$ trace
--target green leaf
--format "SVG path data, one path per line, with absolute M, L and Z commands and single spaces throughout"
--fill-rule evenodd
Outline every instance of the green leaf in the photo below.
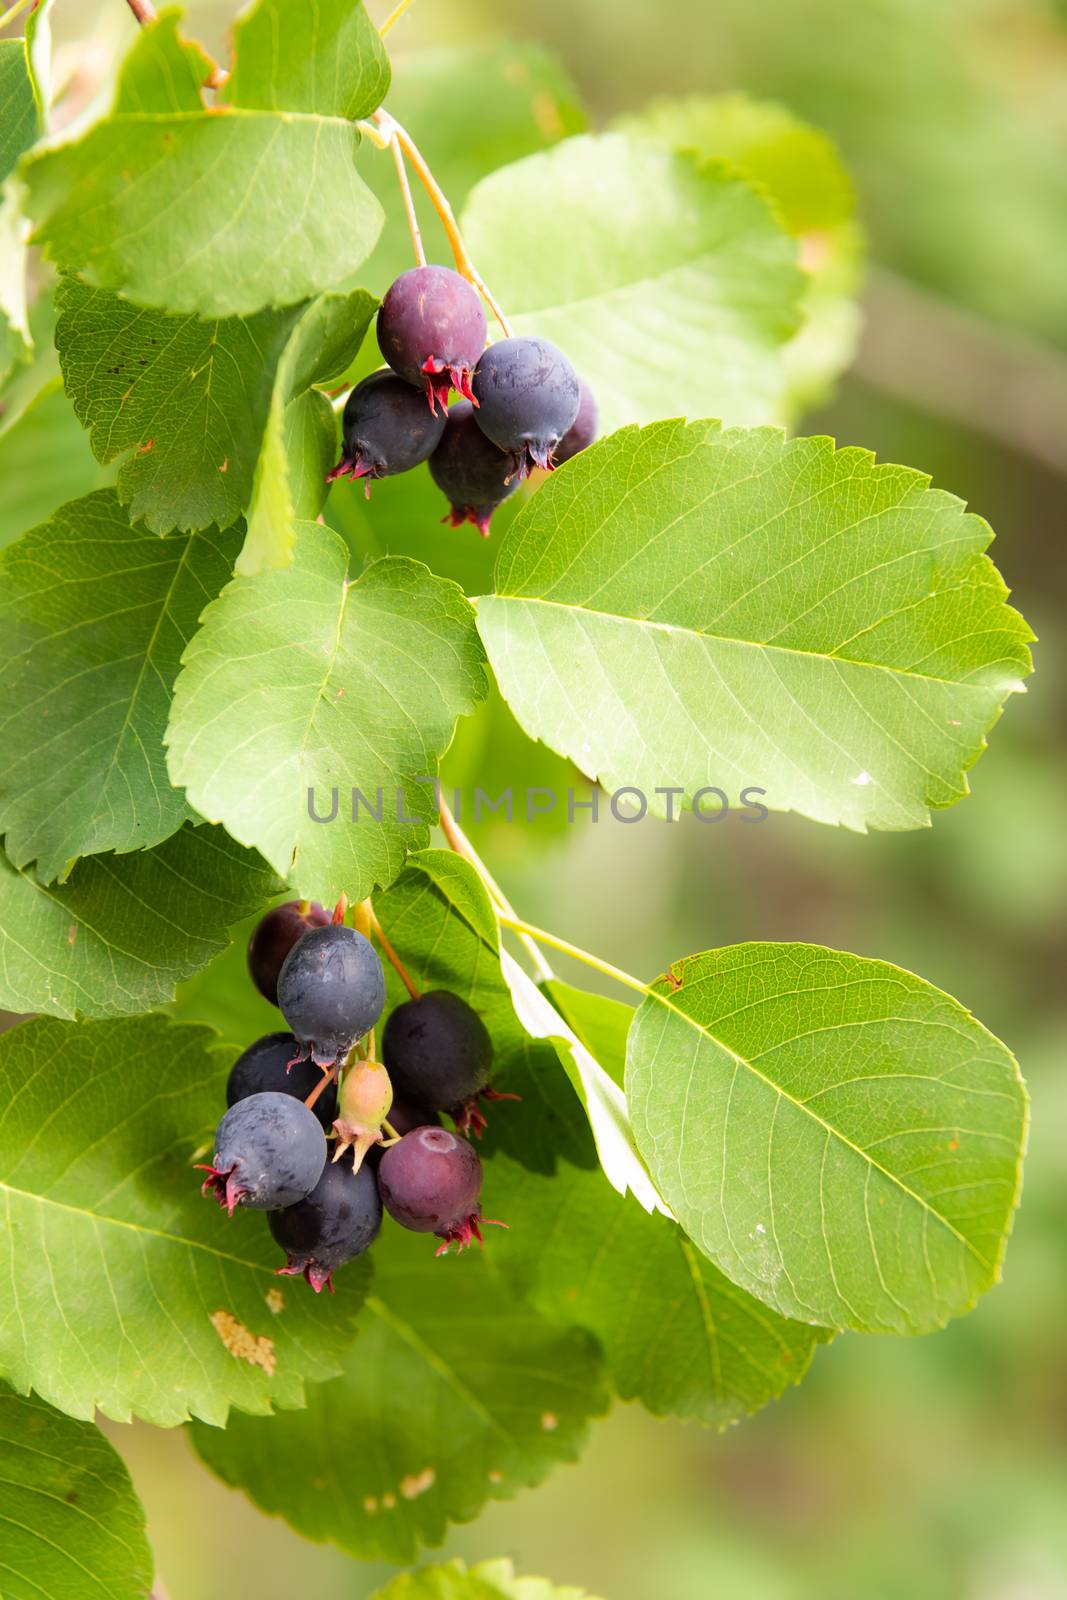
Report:
M 43 125 L 43 108 L 36 76 L 34 38 L 40 19 L 31 15 L 25 39 L 0 40 L 0 379 L 4 378 L 16 363 L 29 359 L 32 349 L 26 302 L 26 239 L 28 228 L 23 215 L 21 188 L 11 175 L 19 156 L 34 143 Z
M 38 111 L 23 39 L 0 39 L 0 183 L 8 177 L 21 154 L 32 145 L 38 134 Z
M 106 489 L 61 507 L 52 518 L 7 547 L 0 559 L 0 731 L 6 756 L 0 784 L 0 825 L 8 857 L 19 869 L 32 860 L 42 881 L 56 879 L 78 856 L 143 849 L 166 839 L 194 814 L 168 779 L 162 741 L 182 652 L 195 631 L 200 613 L 229 578 L 240 541 L 240 530 L 206 532 L 162 541 L 128 521 L 113 490 Z
M 222 1111 L 228 1055 L 218 1050 L 211 1032 L 153 1017 L 74 1025 L 39 1018 L 0 1036 L 0 1188 L 6 1219 L 0 1257 L 7 1292 L 0 1318 L 0 1366 L 14 1387 L 36 1392 L 73 1416 L 90 1419 L 96 1408 L 120 1422 L 135 1416 L 168 1427 L 194 1416 L 221 1427 L 232 1406 L 262 1415 L 304 1403 L 304 1380 L 323 1380 L 339 1371 L 337 1354 L 350 1337 L 368 1277 L 364 1265 L 347 1270 L 334 1298 L 312 1296 L 301 1283 L 280 1285 L 273 1273 L 281 1258 L 261 1215 L 239 1213 L 233 1220 L 201 1194 L 193 1162 L 203 1159 Z
M 344 373 L 358 354 L 379 302 L 365 291 L 359 289 L 350 295 L 326 295 L 311 304 L 296 326 L 282 356 L 274 382 L 265 434 L 256 470 L 246 541 L 236 568 L 246 576 L 291 562 L 296 521 L 316 518 L 329 493 L 325 478 L 337 452 L 337 424 L 328 398 L 312 390 L 314 384 L 327 383 Z
M 271 404 L 275 370 L 302 308 L 203 322 L 192 316 L 173 316 L 139 306 L 71 277 L 58 285 L 56 341 L 66 389 L 99 461 L 121 460 L 117 488 L 130 520 L 141 521 L 155 534 L 230 526 L 247 505 Z
M 179 39 L 173 11 L 141 31 L 122 67 L 113 112 L 77 139 L 28 156 L 21 167 L 36 238 L 62 267 L 78 271 L 92 284 L 125 294 L 143 305 L 210 318 L 248 315 L 269 306 L 289 305 L 348 282 L 374 246 L 382 223 L 382 210 L 354 169 L 359 131 L 343 117 L 309 112 L 218 106 L 205 110 L 199 88 L 207 72 L 203 56 Z
M 586 1591 L 571 1587 L 558 1587 L 548 1580 L 534 1577 L 516 1577 L 512 1561 L 502 1558 L 480 1563 L 471 1569 L 458 1560 L 412 1573 L 401 1574 L 376 1594 L 373 1600 L 594 1600 Z
M 598 1168 L 595 1147 L 579 1103 L 556 1072 L 538 1058 L 512 1074 L 508 1086 L 522 1094 L 522 1159 L 501 1144 L 504 1112 L 491 1123 L 487 1139 L 487 1191 L 510 1231 L 492 1239 L 493 1262 L 543 1314 L 587 1328 L 600 1342 L 614 1386 L 622 1399 L 639 1401 L 655 1415 L 672 1415 L 722 1427 L 763 1406 L 805 1375 L 817 1345 L 828 1333 L 778 1315 L 735 1285 L 697 1250 L 674 1223 L 619 1198 Z M 599 1061 L 613 1078 L 622 1076 L 631 1008 L 554 982 L 548 988 L 574 1030 L 599 1045 Z
M 523 727 L 612 789 L 636 784 L 656 816 L 690 803 L 704 786 L 717 786 L 736 807 L 744 790 L 755 785 L 765 806 L 859 829 L 917 827 L 968 792 L 966 779 L 1004 702 L 1031 669 L 1028 626 L 1006 603 L 1006 587 L 984 552 L 992 536 L 987 524 L 915 470 L 875 463 L 869 453 L 816 438 L 787 440 L 774 429 L 720 431 L 718 424 L 665 422 L 603 440 L 554 474 L 513 523 L 499 550 L 495 594 L 478 603 L 479 627 L 502 691 Z M 714 821 L 722 801 L 704 796 L 697 809 Z
M 786 229 L 801 240 L 800 265 L 805 270 L 804 323 L 785 349 L 787 392 L 781 412 L 784 419 L 820 401 L 851 360 L 859 334 L 860 316 L 855 300 L 861 279 L 862 235 L 852 218 L 854 200 L 851 183 L 832 140 L 782 106 L 736 94 L 655 100 L 640 113 L 618 119 L 616 125 L 626 132 L 654 137 L 675 149 L 691 150 L 700 157 L 728 159 L 768 194 Z
M 477 1256 L 435 1262 L 432 1240 L 387 1225 L 374 1250 L 375 1281 L 355 1343 L 345 1356 L 341 1380 L 309 1390 L 307 1409 L 262 1423 L 235 1416 L 225 1432 L 196 1426 L 192 1438 L 203 1459 L 226 1483 L 243 1489 L 261 1509 L 284 1518 L 307 1538 L 331 1541 L 360 1558 L 410 1562 L 421 1546 L 441 1543 L 450 1522 L 470 1522 L 490 1499 L 511 1498 L 521 1488 L 536 1485 L 560 1462 L 577 1459 L 589 1419 L 606 1409 L 607 1399 L 594 1346 L 585 1334 L 546 1323 L 494 1280 L 487 1261 Z
M 390 82 L 389 60 L 378 32 L 358 0 L 286 0 L 258 0 L 238 18 L 234 30 L 236 66 L 224 94 L 234 106 L 274 111 L 300 112 L 352 120 L 370 115 L 383 101 Z
M 785 381 L 781 349 L 796 327 L 803 280 L 795 265 L 795 249 L 762 195 L 725 164 L 706 163 L 621 134 L 579 137 L 497 172 L 476 187 L 464 211 L 463 226 L 472 254 L 519 333 L 541 334 L 561 347 L 597 394 L 603 431 L 662 417 L 718 415 L 733 423 L 756 423 L 776 417 Z
M 1012 1054 L 955 1001 L 917 977 L 888 964 L 806 945 L 749 944 L 688 957 L 657 983 L 636 1014 L 628 1047 L 627 1092 L 640 1147 L 681 1224 L 696 1243 L 731 1279 L 785 1315 L 859 1331 L 926 1332 L 967 1311 L 997 1279 L 1018 1193 L 1027 1115 L 1026 1094 Z
M 144 1600 L 152 1584 L 153 1562 L 145 1531 L 145 1516 L 122 1460 L 94 1424 L 68 1418 L 33 1396 L 19 1397 L 0 1385 L 0 1477 L 5 1489 L 0 1524 L 4 1600 Z
M 61 1017 L 117 1017 L 145 1011 L 173 1000 L 176 984 L 200 969 L 227 945 L 226 928 L 259 909 L 278 891 L 278 881 L 261 860 L 232 841 L 221 829 L 188 826 L 153 849 L 116 857 L 105 855 L 83 858 L 64 882 L 45 887 L 13 867 L 0 853 L 0 1008 L 15 1012 L 43 1011 Z
M 33 365 L 20 368 L 4 391 L 2 404 L 11 403 L 11 413 L 0 418 L 0 479 L 4 484 L 3 506 L 0 515 L 0 549 L 20 537 L 25 530 L 48 518 L 62 503 L 76 499 L 106 484 L 113 474 L 97 465 L 84 434 L 62 389 L 58 374 L 48 382 L 33 384 L 33 392 L 26 397 L 20 380 L 34 378 L 40 349 Z
M 12 179 L 0 188 L 0 382 L 4 379 L 17 364 L 28 360 L 32 353 L 26 294 L 26 238 L 28 230 L 21 208 L 21 189 Z
M 233 581 L 210 607 L 183 660 L 167 736 L 171 775 L 201 814 L 224 824 L 233 836 L 256 847 L 301 894 L 331 904 L 343 889 L 354 900 L 396 877 L 407 850 L 425 843 L 435 811 L 432 778 L 459 715 L 469 712 L 485 692 L 484 662 L 470 606 L 458 588 L 405 558 L 382 560 L 351 580 L 343 542 L 330 529 L 306 522 L 298 525 L 293 567 Z M 319 819 L 329 818 L 332 789 L 337 791 L 338 813 L 334 821 L 312 820 L 310 790 Z M 362 793 L 358 823 L 352 820 L 352 789 Z

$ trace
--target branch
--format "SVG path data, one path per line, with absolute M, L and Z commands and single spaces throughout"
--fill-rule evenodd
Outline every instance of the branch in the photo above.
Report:
M 860 378 L 889 394 L 961 424 L 1061 476 L 1067 475 L 1067 360 L 1038 341 L 997 327 L 886 271 L 877 269 L 871 276 L 867 298 L 868 320 L 853 370 Z

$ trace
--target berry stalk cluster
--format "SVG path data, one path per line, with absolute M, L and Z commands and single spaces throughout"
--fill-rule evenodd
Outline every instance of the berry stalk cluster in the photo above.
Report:
M 326 481 L 344 478 L 369 480 L 405 472 L 427 460 L 432 477 L 451 503 L 446 520 L 456 527 L 470 521 L 486 537 L 493 513 L 534 467 L 550 470 L 583 450 L 597 436 L 596 400 L 561 351 L 542 337 L 508 337 L 487 346 L 487 317 L 478 291 L 459 273 L 442 265 L 422 264 L 400 275 L 388 290 L 377 317 L 377 341 L 388 366 L 371 374 L 352 390 L 343 409 L 343 454 Z M 461 398 L 450 408 L 449 397 L 453 389 Z
M 482 1241 L 482 1163 L 465 1133 L 480 1134 L 486 1124 L 479 1099 L 508 1099 L 491 1088 L 493 1044 L 481 1018 L 460 996 L 445 990 L 418 993 L 387 941 L 381 941 L 413 996 L 390 1012 L 382 1035 L 382 1062 L 374 1060 L 374 1032 L 386 1005 L 383 965 L 370 939 L 346 923 L 343 898 L 332 917 L 317 903 L 291 901 L 269 911 L 251 936 L 248 966 L 255 988 L 281 1011 L 288 1030 L 267 1034 L 244 1051 L 230 1070 L 226 1093 L 228 1108 L 218 1127 L 202 1191 L 213 1194 L 231 1217 L 237 1208 L 267 1211 L 270 1231 L 287 1256 L 281 1274 L 303 1276 L 316 1292 L 333 1287 L 333 1272 L 364 1253 L 378 1236 L 384 1209 L 403 1228 L 440 1237 L 439 1255 Z M 451 1117 L 455 1133 L 442 1126 L 441 1113 Z

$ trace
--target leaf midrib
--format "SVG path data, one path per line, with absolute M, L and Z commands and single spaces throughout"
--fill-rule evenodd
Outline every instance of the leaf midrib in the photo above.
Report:
M 198 1240 L 183 1237 L 161 1229 L 98 1213 L 84 1206 L 78 1206 L 20 1188 L 0 1179 L 0 1193 L 86 1219 L 96 1225 L 102 1224 L 160 1240 L 209 1255 L 251 1271 L 274 1277 L 273 1268 L 234 1255 Z
M 988 1271 L 995 1271 L 995 1263 L 988 1260 L 966 1236 L 962 1233 L 926 1199 L 908 1186 L 904 1181 L 858 1146 L 840 1130 L 760 1070 L 757 1066 L 720 1039 L 705 1025 L 673 1003 L 670 997 L 650 986 L 647 999 L 656 1001 L 699 1033 L 734 1062 L 772 1089 L 777 1096 L 805 1114 L 828 1135 L 860 1158 L 869 1170 L 877 1172 L 942 1226 Z
M 746 639 L 738 636 L 709 633 L 681 624 L 655 621 L 587 607 L 579 602 L 554 601 L 543 597 L 514 594 L 494 594 L 482 597 L 481 606 L 488 600 L 541 606 L 566 613 L 574 612 L 585 618 L 594 618 L 658 631 L 666 635 L 684 634 L 696 640 L 727 644 L 832 665 L 848 665 L 913 681 L 927 682 L 958 689 L 994 692 L 986 686 L 958 679 L 948 679 L 850 656 Z

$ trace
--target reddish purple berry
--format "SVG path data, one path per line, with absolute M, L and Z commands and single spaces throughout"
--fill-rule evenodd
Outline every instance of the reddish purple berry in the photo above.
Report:
M 281 968 L 294 943 L 313 927 L 327 925 L 331 915 L 317 902 L 293 900 L 276 907 L 264 916 L 252 934 L 248 948 L 248 966 L 254 985 L 271 1004 L 277 1005 L 277 980 Z
M 386 1149 L 378 1167 L 378 1181 L 382 1202 L 396 1222 L 411 1231 L 435 1234 L 444 1241 L 436 1253 L 445 1254 L 453 1242 L 461 1252 L 476 1239 L 481 1245 L 483 1220 L 479 1204 L 482 1181 L 482 1164 L 472 1145 L 441 1127 L 421 1127 L 407 1134 L 399 1143 Z
M 471 399 L 471 375 L 485 347 L 487 330 L 485 311 L 477 291 L 454 270 L 438 265 L 423 265 L 403 273 L 389 288 L 377 317 L 377 334 L 380 351 L 398 377 L 426 392 L 431 413 L 447 409 L 450 387 Z
M 471 386 L 478 406 L 477 423 L 489 439 L 512 457 L 512 468 L 522 479 L 534 466 L 550 470 L 559 444 L 577 419 L 580 395 L 578 379 L 569 361 L 556 347 L 543 338 L 505 338 L 488 347 L 478 363 Z
M 588 447 L 597 438 L 599 421 L 597 402 L 592 391 L 583 379 L 579 379 L 580 394 L 579 409 L 574 422 L 562 439 L 555 452 L 555 466 L 561 465 Z
M 494 444 L 479 427 L 472 404 L 464 399 L 449 409 L 444 435 L 429 461 L 429 470 L 435 482 L 451 502 L 451 511 L 445 519 L 455 528 L 469 522 L 478 528 L 483 537 L 488 537 L 490 520 L 495 510 L 518 487 L 519 479 L 512 466 L 512 458 Z
M 327 483 L 342 477 L 376 479 L 405 472 L 427 460 L 439 442 L 445 426 L 445 413 L 431 414 L 416 391 L 389 369 L 381 369 L 362 381 L 350 394 L 343 411 L 343 449 L 340 461 L 327 476 Z

